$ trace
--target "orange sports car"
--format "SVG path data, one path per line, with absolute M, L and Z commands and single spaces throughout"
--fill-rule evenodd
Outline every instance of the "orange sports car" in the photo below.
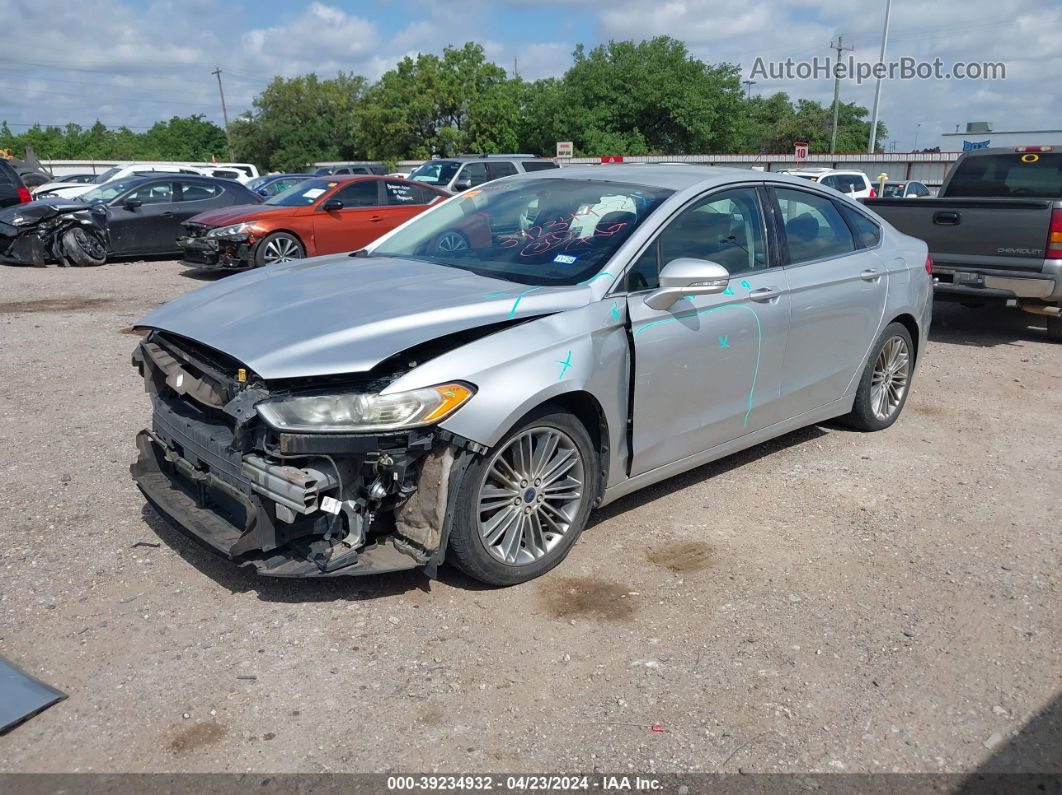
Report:
M 306 257 L 357 250 L 451 194 L 440 188 L 403 179 L 366 176 L 327 176 L 303 181 L 261 204 L 236 206 L 202 213 L 192 217 L 183 224 L 185 234 L 176 239 L 185 263 L 196 268 L 239 268 L 254 267 Z

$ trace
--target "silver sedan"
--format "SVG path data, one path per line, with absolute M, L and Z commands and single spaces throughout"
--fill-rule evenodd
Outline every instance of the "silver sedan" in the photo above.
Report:
M 487 584 L 510 585 L 539 576 L 564 560 L 593 509 L 643 487 L 806 425 L 840 417 L 861 431 L 885 430 L 901 415 L 930 325 L 932 265 L 924 243 L 900 233 L 850 198 L 795 177 L 730 169 L 604 166 L 528 173 L 481 185 L 428 210 L 359 251 L 274 265 L 203 287 L 155 310 L 138 324 L 150 331 L 134 356 L 152 399 L 152 421 L 137 439 L 140 457 L 132 470 L 140 488 L 162 514 L 219 553 L 269 576 L 308 577 L 364 574 L 420 566 L 430 574 L 446 559 Z

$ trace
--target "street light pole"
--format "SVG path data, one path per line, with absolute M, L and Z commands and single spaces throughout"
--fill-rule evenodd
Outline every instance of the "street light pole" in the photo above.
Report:
M 831 154 L 836 151 L 836 143 L 838 127 L 839 109 L 840 75 L 839 67 L 843 51 L 854 51 L 854 47 L 845 47 L 843 43 L 843 35 L 839 35 L 836 44 L 831 43 L 831 49 L 837 50 L 837 61 L 834 65 L 834 71 L 835 79 L 833 105 L 833 118 L 830 151 Z
M 880 76 L 876 83 L 869 137 L 868 153 L 874 154 L 876 146 L 876 138 L 882 80 Z M 891 0 L 886 0 L 886 8 L 879 59 L 879 63 L 884 67 L 885 57 L 891 11 Z

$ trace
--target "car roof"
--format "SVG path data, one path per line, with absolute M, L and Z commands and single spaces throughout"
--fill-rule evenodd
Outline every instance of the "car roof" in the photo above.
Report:
M 806 189 L 812 186 L 801 178 L 775 172 L 756 171 L 751 169 L 715 166 L 698 166 L 694 168 L 682 168 L 649 164 L 637 169 L 632 169 L 623 164 L 607 165 L 572 166 L 514 175 L 502 179 L 507 181 L 521 179 L 572 179 L 601 180 L 673 190 L 677 191 L 695 187 L 706 188 L 737 181 L 761 181 L 792 185 Z
M 199 184 L 221 185 L 225 187 L 230 187 L 234 184 L 242 186 L 244 185 L 228 179 L 202 175 L 166 171 L 168 172 L 145 172 L 137 173 L 121 179 L 128 182 L 138 184 L 145 181 L 153 180 L 178 179 L 183 182 Z

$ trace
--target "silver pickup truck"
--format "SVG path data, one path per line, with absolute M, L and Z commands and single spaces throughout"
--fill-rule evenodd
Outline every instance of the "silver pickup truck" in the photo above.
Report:
M 934 263 L 935 296 L 974 304 L 1013 299 L 1021 309 L 1046 317 L 1049 337 L 1062 341 L 1062 153 L 1047 145 L 977 150 L 964 154 L 952 168 L 936 198 L 861 200 L 902 232 L 926 241 Z

